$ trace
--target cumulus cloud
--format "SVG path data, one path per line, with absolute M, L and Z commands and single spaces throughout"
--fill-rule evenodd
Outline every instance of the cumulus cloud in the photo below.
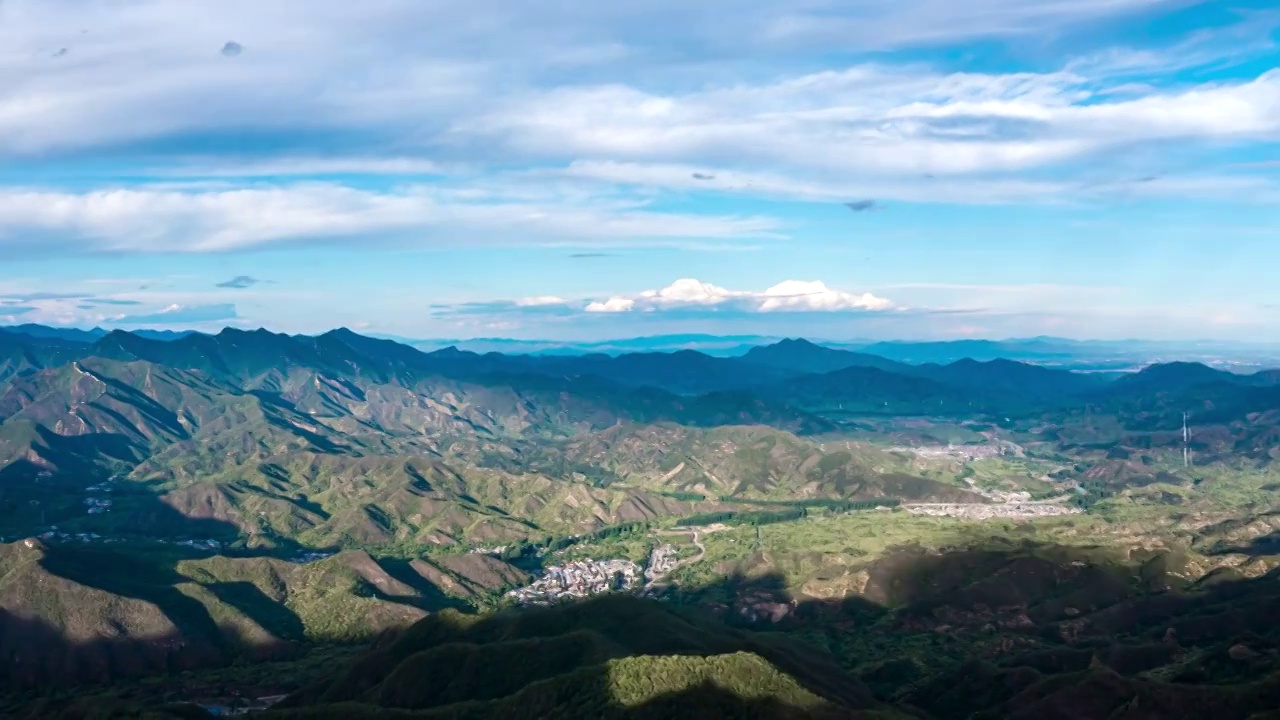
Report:
M 691 278 L 677 280 L 664 288 L 645 291 L 633 296 L 618 295 L 588 303 L 584 309 L 588 312 L 614 312 L 672 310 L 693 308 L 720 309 L 762 313 L 783 312 L 878 311 L 894 307 L 889 300 L 867 293 L 851 293 L 830 288 L 821 281 L 786 280 L 762 291 L 747 291 L 731 290 Z
M 622 297 L 612 297 L 603 301 L 596 301 L 588 303 L 584 309 L 588 312 L 608 313 L 617 312 L 625 312 L 631 310 L 636 304 L 634 299 Z

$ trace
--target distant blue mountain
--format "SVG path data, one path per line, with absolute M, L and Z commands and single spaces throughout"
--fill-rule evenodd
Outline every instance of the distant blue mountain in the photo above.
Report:
M 499 352 L 505 354 L 553 355 L 620 354 L 643 352 L 673 352 L 683 350 L 695 350 L 712 356 L 727 357 L 739 355 L 754 347 L 778 342 L 779 338 L 753 335 L 720 336 L 705 334 L 672 334 L 666 335 L 592 341 L 534 340 L 494 338 L 417 340 L 385 335 L 373 335 L 405 343 L 425 351 L 432 351 L 449 347 L 479 353 Z
M 89 330 L 74 328 L 58 328 L 29 323 L 18 325 L 0 327 L 0 331 L 29 336 L 34 338 L 47 339 L 53 339 L 70 342 L 91 343 L 106 335 L 107 331 L 96 327 Z
M 7 332 L 42 339 L 54 339 L 63 341 L 90 344 L 108 335 L 108 331 L 98 327 L 87 329 L 53 327 L 35 324 L 23 324 L 19 325 L 0 327 L 0 332 Z M 154 330 L 141 329 L 130 331 L 135 335 L 148 339 L 166 341 L 178 339 L 196 332 L 191 330 Z

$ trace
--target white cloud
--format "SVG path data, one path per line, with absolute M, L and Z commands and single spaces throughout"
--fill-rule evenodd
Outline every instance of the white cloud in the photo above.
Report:
M 565 304 L 566 301 L 562 298 L 554 296 L 535 296 L 516 300 L 514 304 L 519 307 L 536 307 Z
M 631 203 L 544 194 L 535 201 L 416 185 L 380 193 L 336 184 L 306 183 L 294 185 L 227 190 L 119 189 L 75 193 L 44 190 L 0 190 L 0 247 L 22 243 L 48 245 L 51 238 L 105 252 L 208 252 L 231 251 L 301 240 L 375 237 L 427 244 L 456 242 L 453 233 L 464 232 L 470 242 L 559 243 L 573 240 L 643 242 L 655 239 L 733 240 L 777 236 L 781 226 L 770 218 L 697 215 L 648 211 Z
M 252 158 L 219 158 L 215 160 L 198 159 L 155 168 L 152 172 L 157 175 L 208 178 L 238 178 L 304 176 L 346 174 L 369 175 L 441 175 L 452 169 L 427 159 L 406 157 L 304 157 Z
M 630 311 L 635 305 L 635 300 L 628 298 L 619 296 L 611 297 L 604 301 L 594 301 L 586 305 L 585 312 L 610 313 L 623 312 Z
M 376 0 L 367 8 L 336 0 L 236 1 L 191 4 L 151 0 L 7 0 L 0 30 L 0 155 L 42 154 L 192 135 L 223 140 L 240 132 L 272 133 L 289 158 L 205 169 L 214 176 L 350 172 L 415 175 L 437 167 L 427 154 L 500 164 L 511 160 L 678 162 L 830 173 L 847 182 L 880 174 L 1009 172 L 1059 163 L 1121 143 L 1270 135 L 1277 131 L 1277 78 L 1165 91 L 1145 90 L 1127 101 L 1108 94 L 1111 75 L 1136 69 L 1168 73 L 1169 60 L 1192 51 L 1202 64 L 1271 42 L 1256 21 L 1200 33 L 1168 49 L 1104 49 L 1064 63 L 1064 71 L 1033 73 L 949 73 L 921 65 L 864 65 L 762 81 L 752 62 L 768 67 L 770 78 L 837 53 L 1073 31 L 1076 24 L 1172 6 L 1177 0 L 977 0 L 959 5 L 948 1 L 813 0 L 797 6 L 777 0 L 679 2 L 627 0 L 589 9 L 481 0 Z M 232 61 L 217 52 L 230 36 L 250 49 Z M 355 145 L 351 159 L 325 160 L 320 156 Z M 52 61 L 42 48 L 70 47 L 69 55 Z
M 824 176 L 795 177 L 773 172 L 742 171 L 729 168 L 667 163 L 627 163 L 608 161 L 578 161 L 560 169 L 529 172 L 528 179 L 562 178 L 646 189 L 650 191 L 709 192 L 746 197 L 783 199 L 842 204 L 853 198 L 925 203 L 984 204 L 1009 204 L 1030 203 L 1045 205 L 1138 198 L 1210 199 L 1265 203 L 1280 201 L 1280 183 L 1266 175 L 1191 174 L 1151 177 L 1151 181 L 1139 182 L 1134 173 L 1103 180 L 1062 178 L 1052 179 L 985 175 L 969 176 L 941 176 L 928 178 L 882 177 L 849 178 Z M 708 176 L 712 179 L 697 179 L 694 174 Z
M 766 289 L 759 299 L 758 309 L 762 312 L 781 310 L 806 310 L 823 311 L 846 310 L 882 310 L 893 306 L 887 299 L 877 297 L 869 293 L 856 294 L 839 291 L 829 288 L 821 281 L 806 281 L 788 280 Z
M 616 295 L 602 301 L 593 301 L 586 306 L 586 312 L 613 312 L 673 310 L 695 308 L 718 308 L 757 313 L 782 312 L 878 311 L 894 307 L 892 302 L 869 293 L 851 293 L 830 288 L 820 281 L 786 280 L 763 291 L 745 291 L 731 290 L 690 278 L 675 281 L 664 288 L 644 291 L 634 296 Z
M 1080 183 L 1000 177 L 958 178 L 942 177 L 922 181 L 918 178 L 790 176 L 781 173 L 684 164 L 599 161 L 575 161 L 562 169 L 532 172 L 529 177 L 559 177 L 604 183 L 688 192 L 711 192 L 763 198 L 782 198 L 816 202 L 844 203 L 852 198 L 873 198 L 915 202 L 943 202 L 971 204 L 1032 202 L 1055 203 L 1080 195 Z M 712 179 L 698 179 L 695 175 L 710 175 Z
M 661 94 L 615 84 L 561 88 L 510 99 L 502 109 L 458 125 L 455 130 L 529 157 L 570 156 L 598 162 L 697 163 L 716 169 L 774 167 L 851 182 L 885 176 L 953 175 L 1022 171 L 1053 166 L 1109 149 L 1160 141 L 1211 141 L 1273 138 L 1280 135 L 1280 69 L 1252 79 L 1120 98 L 1102 94 L 1091 80 L 1069 72 L 992 75 L 971 73 L 938 74 L 924 69 L 859 66 L 838 72 L 824 71 L 763 85 L 725 87 Z

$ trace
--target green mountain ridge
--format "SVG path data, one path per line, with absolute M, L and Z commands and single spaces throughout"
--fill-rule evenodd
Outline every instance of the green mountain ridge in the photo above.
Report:
M 1268 495 L 1280 450 L 1280 389 L 1269 373 L 1231 374 L 1188 362 L 1157 365 L 1117 378 L 996 359 L 912 365 L 791 340 L 728 359 L 693 352 L 541 357 L 420 350 L 342 329 L 311 337 L 229 330 L 159 339 L 113 330 L 90 343 L 0 332 L 9 374 L 0 384 L 0 536 L 0 671 L 24 687 L 210 672 L 236 673 L 236 663 L 277 663 L 289 690 L 333 649 L 422 621 L 438 638 L 393 661 L 361 659 L 370 682 L 347 694 L 301 695 L 273 713 L 458 717 L 551 713 L 660 718 L 682 707 L 760 717 L 968 717 L 984 711 L 1034 718 L 1068 696 L 1138 697 L 1163 709 L 1182 691 L 1168 687 L 1191 657 L 1153 649 L 1150 637 L 1107 647 L 1093 630 L 1126 605 L 1201 613 L 1181 598 L 1222 582 L 1268 606 L 1266 584 L 1235 584 L 1265 575 L 1279 525 Z M 621 597 L 530 612 L 503 609 L 502 593 L 556 566 L 596 556 L 646 564 L 668 543 L 671 578 L 652 584 L 664 603 Z M 1081 545 L 1101 533 L 1113 521 L 1119 565 L 1031 550 L 1032 560 L 967 554 L 973 543 L 1051 535 Z M 1270 659 L 1270 633 L 1238 619 L 1202 651 L 1221 654 L 1238 644 Z M 1213 672 L 1245 682 L 1238 718 L 1268 692 L 1265 672 Z M 1088 618 L 1088 647 L 1047 641 L 1076 617 Z M 958 682 L 962 656 L 978 681 L 973 691 L 949 705 L 936 701 Z M 1022 665 L 1005 666 L 981 648 L 1011 641 Z M 504 657 L 512 661 L 510 677 L 486 686 L 481 677 Z M 632 619 L 616 628 L 589 613 L 609 605 Z M 828 660 L 803 662 L 800 638 L 826 647 Z M 1187 459 L 1183 462 L 1182 413 L 1191 414 Z M 526 631 L 539 618 L 554 620 L 545 633 Z M 721 619 L 685 617 L 686 604 Z M 1053 511 L 1036 521 L 1020 505 Z M 327 688 L 355 687 L 330 676 Z

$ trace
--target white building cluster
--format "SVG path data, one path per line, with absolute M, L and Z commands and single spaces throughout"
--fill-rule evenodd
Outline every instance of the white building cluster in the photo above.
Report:
M 911 514 L 941 517 L 953 517 L 972 520 L 982 520 L 996 518 L 1021 518 L 1066 515 L 1080 513 L 1080 509 L 1060 503 L 1048 502 L 1010 502 L 989 504 L 965 503 L 915 504 L 903 507 Z
M 630 589 L 640 583 L 641 573 L 639 566 L 627 560 L 616 559 L 599 561 L 588 559 L 547 568 L 546 573 L 535 582 L 525 587 L 510 591 L 505 595 L 522 605 L 534 605 L 549 604 L 572 598 L 583 598 L 593 595 Z
M 678 557 L 676 548 L 669 544 L 663 544 L 654 548 L 649 559 L 648 564 L 644 572 L 646 582 L 654 582 L 674 570 L 678 565 Z

